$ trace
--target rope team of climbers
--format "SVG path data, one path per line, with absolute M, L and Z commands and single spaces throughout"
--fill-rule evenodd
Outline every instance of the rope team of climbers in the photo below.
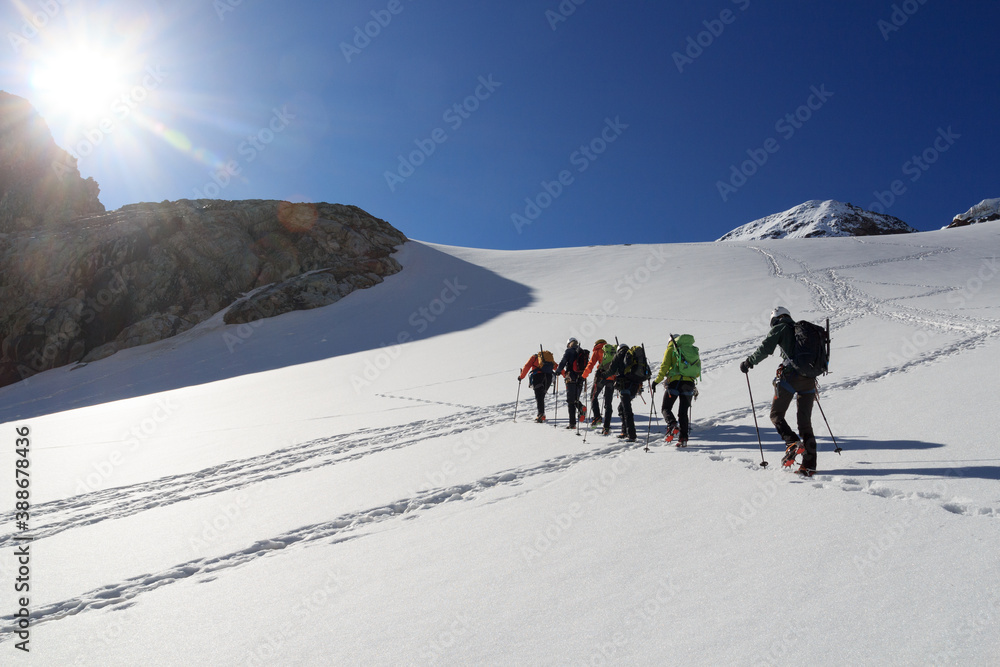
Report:
M 545 400 L 550 388 L 558 399 L 558 380 L 563 378 L 569 418 L 566 429 L 580 431 L 580 424 L 588 425 L 587 415 L 589 410 L 589 430 L 599 429 L 602 436 L 611 435 L 613 398 L 618 395 L 619 438 L 631 443 L 637 440 L 632 401 L 647 389 L 655 399 L 657 387 L 662 383 L 665 389 L 660 409 L 666 425 L 664 441 L 680 448 L 687 447 L 689 441 L 691 405 L 699 394 L 696 384 L 702 375 L 702 359 L 691 334 L 671 335 L 656 377 L 652 376 L 644 345 L 631 346 L 617 341 L 613 344 L 601 338 L 588 350 L 575 338 L 569 338 L 561 359 L 557 364 L 553 354 L 542 346 L 527 360 L 518 376 L 519 387 L 525 376 L 535 396 L 537 410 L 536 423 L 547 423 Z M 787 446 L 782 465 L 790 468 L 801 454 L 801 466 L 794 472 L 809 477 L 816 471 L 816 440 L 811 423 L 812 404 L 817 401 L 817 376 L 827 371 L 829 352 L 829 323 L 826 330 L 806 321 L 795 322 L 786 308 L 778 306 L 771 313 L 770 330 L 758 348 L 739 365 L 744 374 L 779 349 L 782 359 L 773 382 L 775 392 L 770 411 L 771 421 Z M 795 397 L 798 433 L 790 427 L 784 417 Z M 589 385 L 589 405 L 585 405 Z M 649 429 L 645 446 L 648 452 Z

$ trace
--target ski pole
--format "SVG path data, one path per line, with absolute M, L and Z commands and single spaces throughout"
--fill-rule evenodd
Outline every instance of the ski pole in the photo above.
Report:
M 577 401 L 577 412 L 576 435 L 580 437 L 580 429 L 579 424 L 581 419 L 585 418 L 583 413 L 581 413 L 580 408 L 583 405 L 579 398 L 580 395 L 586 396 L 587 381 L 588 380 L 584 379 L 582 394 L 578 394 L 576 401 Z
M 521 380 L 518 381 L 517 397 L 515 403 L 515 409 L 513 421 L 517 422 L 516 421 L 516 418 L 519 405 L 519 395 L 521 384 Z
M 834 452 L 840 455 L 842 450 L 837 443 L 829 424 L 826 418 L 822 407 L 819 401 L 818 390 L 817 386 L 815 397 L 816 402 L 820 409 L 821 414 L 828 428 L 828 430 L 835 446 Z
M 758 439 L 762 460 L 759 467 L 767 467 L 768 463 L 764 460 L 764 456 L 762 448 L 762 444 L 760 436 L 759 427 L 757 421 L 754 403 L 752 396 L 752 392 L 748 374 L 746 374 L 747 379 L 748 391 L 750 395 L 751 407 Z

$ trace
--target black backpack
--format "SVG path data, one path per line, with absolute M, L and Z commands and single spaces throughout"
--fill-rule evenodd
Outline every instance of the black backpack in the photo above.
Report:
M 788 361 L 794 370 L 801 376 L 815 378 L 827 372 L 829 360 L 829 335 L 828 330 L 810 322 L 803 320 L 794 323 L 794 335 L 795 341 L 794 352 Z
M 585 371 L 589 361 L 590 355 L 590 351 L 584 348 L 580 348 L 572 365 L 572 372 L 575 374 L 581 374 Z
M 651 377 L 651 371 L 647 361 L 643 346 L 634 346 L 628 351 L 631 356 L 631 361 L 625 366 L 625 374 L 638 381 L 643 382 Z

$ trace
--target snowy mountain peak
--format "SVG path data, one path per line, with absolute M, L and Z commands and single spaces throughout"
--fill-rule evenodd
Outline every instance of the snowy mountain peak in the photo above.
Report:
M 964 213 L 954 217 L 953 222 L 945 228 L 963 227 L 963 226 L 1000 219 L 1000 198 L 993 198 L 984 200 Z
M 910 233 L 918 231 L 896 217 L 865 210 L 852 204 L 829 200 L 810 200 L 788 210 L 753 221 L 735 229 L 721 237 L 718 241 L 748 241 L 765 239 L 802 238 L 840 236 L 860 236 Z

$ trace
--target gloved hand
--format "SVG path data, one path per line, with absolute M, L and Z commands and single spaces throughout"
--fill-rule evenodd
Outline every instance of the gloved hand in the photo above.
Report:
M 699 391 L 697 387 L 695 387 L 693 394 L 693 399 L 696 401 L 699 395 Z
M 743 373 L 747 374 L 753 366 L 748 360 L 744 360 L 740 365 L 740 369 Z
M 518 379 L 518 383 L 521 383 L 524 377 L 518 376 L 517 381 Z
M 652 386 L 652 393 L 655 398 L 656 391 L 658 384 L 654 383 Z

